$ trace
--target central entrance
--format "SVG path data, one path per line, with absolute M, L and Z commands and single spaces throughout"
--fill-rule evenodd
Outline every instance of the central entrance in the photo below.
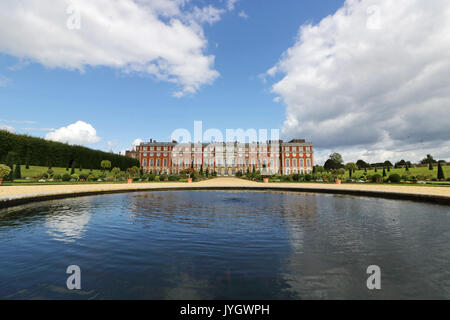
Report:
M 223 168 L 218 170 L 218 176 L 227 177 L 232 176 L 233 178 L 236 174 L 236 170 L 233 168 Z

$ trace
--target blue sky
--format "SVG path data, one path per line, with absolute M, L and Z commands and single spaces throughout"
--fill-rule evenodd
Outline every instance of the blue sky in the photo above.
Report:
M 299 28 L 303 23 L 317 21 L 335 11 L 342 5 L 343 1 L 309 1 L 285 0 L 282 5 L 277 1 L 268 0 L 262 1 L 249 0 L 238 2 L 234 11 L 228 12 L 215 24 L 203 26 L 208 43 L 207 53 L 215 56 L 214 68 L 221 74 L 211 85 L 205 85 L 197 93 L 177 99 L 172 96 L 175 85 L 143 75 L 130 75 L 108 67 L 87 67 L 84 73 L 58 68 L 49 68 L 31 60 L 21 67 L 21 59 L 5 54 L 0 55 L 0 74 L 9 79 L 9 83 L 0 89 L 1 120 L 33 120 L 35 124 L 20 123 L 4 121 L 0 123 L 14 127 L 16 131 L 44 137 L 47 131 L 39 129 L 59 128 L 81 120 L 93 125 L 102 141 L 92 146 L 108 150 L 107 141 L 117 141 L 116 151 L 128 147 L 135 138 L 166 140 L 175 128 L 193 128 L 193 120 L 202 120 L 206 128 L 280 128 L 284 119 L 284 109 L 282 105 L 273 101 L 275 95 L 270 92 L 270 84 L 259 77 L 275 64 L 286 49 L 294 43 Z M 237 15 L 243 11 L 248 15 L 247 20 Z
M 202 120 L 204 128 L 233 129 L 281 129 L 284 138 L 304 138 L 315 143 L 318 163 L 325 161 L 329 152 L 341 152 L 346 161 L 394 161 L 404 158 L 415 161 L 431 152 L 436 158 L 448 159 L 450 155 L 450 118 L 435 115 L 450 110 L 450 85 L 441 81 L 450 75 L 450 59 L 447 53 L 450 49 L 450 10 L 441 10 L 449 5 L 446 0 L 436 0 L 429 6 L 418 0 L 324 0 L 320 1 L 276 0 L 125 0 L 118 2 L 103 0 L 21 0 L 4 0 L 0 4 L 0 127 L 16 132 L 87 145 L 98 149 L 119 151 L 129 148 L 135 139 L 167 140 L 176 128 L 193 129 L 194 120 Z M 81 23 L 78 29 L 68 27 L 73 20 L 78 12 Z

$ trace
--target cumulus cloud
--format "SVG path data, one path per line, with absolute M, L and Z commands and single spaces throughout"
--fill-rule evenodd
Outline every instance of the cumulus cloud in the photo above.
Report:
M 197 92 L 203 85 L 210 84 L 218 77 L 218 73 L 214 68 L 214 56 L 205 54 L 207 43 L 201 23 L 215 23 L 224 11 L 213 7 L 199 8 L 182 0 L 123 0 L 119 1 L 101 0 L 58 0 L 5 0 L 0 2 L 0 52 L 17 57 L 25 61 L 30 60 L 51 68 L 60 68 L 83 71 L 88 67 L 104 66 L 118 69 L 125 72 L 134 72 L 153 76 L 160 80 L 177 84 L 181 88 L 177 91 L 176 96 Z
M 138 138 L 134 140 L 132 144 L 132 148 L 136 148 L 135 147 L 140 145 L 140 144 L 144 142 L 144 140 Z
M 7 125 L 4 125 L 0 124 L 0 130 L 4 130 L 12 133 L 16 130 L 11 126 Z
M 193 11 L 190 16 L 190 18 L 194 20 L 202 23 L 206 23 L 213 24 L 221 19 L 221 15 L 227 10 L 216 8 L 210 5 L 209 6 L 201 8 L 195 7 Z
M 101 140 L 97 135 L 96 129 L 92 125 L 82 121 L 77 121 L 76 123 L 68 125 L 67 127 L 62 127 L 49 133 L 44 137 L 48 140 L 55 141 L 77 145 L 95 144 Z
M 450 11 L 447 0 L 436 0 L 429 2 L 417 0 L 347 0 L 341 9 L 314 25 L 310 24 L 302 26 L 295 44 L 284 53 L 279 63 L 267 72 L 270 77 L 280 73 L 283 78 L 273 85 L 272 91 L 281 97 L 286 106 L 286 119 L 283 126 L 283 132 L 286 137 L 305 137 L 323 150 L 347 150 L 349 158 L 364 156 L 369 159 L 409 156 L 412 161 L 422 158 L 424 153 L 430 150 L 449 152 L 448 142 L 450 135 L 450 84 L 447 80 L 450 76 Z

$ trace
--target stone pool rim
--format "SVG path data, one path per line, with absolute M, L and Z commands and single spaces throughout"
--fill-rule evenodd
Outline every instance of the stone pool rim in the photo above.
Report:
M 423 193 L 422 194 L 390 191 L 351 189 L 321 188 L 316 188 L 296 186 L 273 186 L 260 184 L 260 186 L 198 186 L 192 185 L 169 187 L 127 188 L 121 189 L 100 190 L 88 191 L 76 191 L 60 193 L 38 194 L 29 194 L 22 196 L 18 196 L 4 197 L 0 198 L 0 209 L 8 208 L 32 203 L 71 198 L 103 195 L 123 193 L 153 192 L 195 191 L 260 191 L 268 193 L 277 192 L 290 192 L 353 196 L 377 198 L 418 202 L 442 205 L 450 205 L 450 197 Z

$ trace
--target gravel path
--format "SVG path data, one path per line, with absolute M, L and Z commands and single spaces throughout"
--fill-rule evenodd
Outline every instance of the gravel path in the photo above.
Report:
M 175 182 L 153 183 L 117 184 L 94 184 L 72 185 L 51 185 L 29 186 L 0 186 L 0 202 L 3 202 L 16 199 L 26 199 L 30 198 L 68 194 L 75 194 L 92 193 L 140 190 L 163 189 L 194 188 L 248 188 L 255 189 L 260 188 L 281 189 L 286 190 L 286 189 L 310 191 L 316 190 L 321 192 L 348 193 L 368 194 L 372 193 L 392 195 L 409 195 L 421 197 L 433 197 L 443 199 L 450 202 L 450 188 L 444 187 L 408 186 L 397 186 L 369 184 L 345 184 L 341 185 L 308 183 L 273 183 L 267 184 L 254 182 L 235 178 L 219 178 L 210 180 L 193 183 L 192 184 Z

